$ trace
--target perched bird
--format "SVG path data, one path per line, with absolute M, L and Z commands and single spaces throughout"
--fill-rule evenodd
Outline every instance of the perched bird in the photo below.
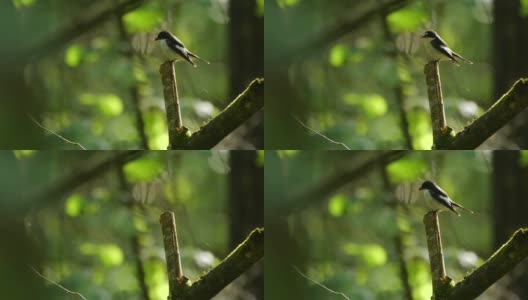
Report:
M 426 50 L 432 60 L 437 61 L 443 60 L 447 59 L 452 61 L 455 65 L 460 65 L 457 59 L 459 59 L 469 64 L 473 64 L 472 62 L 464 58 L 449 48 L 446 42 L 442 40 L 442 39 L 436 32 L 432 31 L 427 31 L 423 34 L 422 38 L 427 38 L 431 39 L 429 43 L 431 45 L 426 45 Z
M 190 63 L 196 68 L 196 65 L 191 58 L 195 58 L 209 64 L 209 62 L 199 57 L 193 53 L 188 50 L 184 45 L 177 37 L 166 31 L 160 31 L 155 40 L 159 42 L 162 50 L 167 59 L 174 61 L 178 60 L 180 58 L 184 59 Z
M 446 192 L 433 182 L 428 180 L 423 182 L 419 190 L 424 190 L 425 197 L 426 203 L 431 209 L 436 211 L 448 209 L 460 216 L 460 214 L 454 208 L 457 207 L 467 211 L 473 213 L 472 211 L 465 208 L 455 202 L 448 196 Z

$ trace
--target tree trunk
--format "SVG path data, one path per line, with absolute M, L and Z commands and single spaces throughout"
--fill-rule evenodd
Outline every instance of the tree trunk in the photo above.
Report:
M 494 244 L 493 248 L 498 249 L 518 228 L 528 226 L 528 219 L 525 214 L 528 210 L 528 203 L 525 196 L 528 192 L 528 186 L 525 181 L 528 175 L 528 168 L 520 166 L 520 152 L 516 151 L 495 151 L 493 154 L 493 174 L 492 178 L 493 196 L 493 203 L 492 210 L 493 218 Z M 509 288 L 515 292 L 522 299 L 528 299 L 528 285 L 526 285 L 526 276 L 522 275 L 528 273 L 528 262 L 523 262 L 512 272 L 506 276 L 511 277 L 507 280 Z

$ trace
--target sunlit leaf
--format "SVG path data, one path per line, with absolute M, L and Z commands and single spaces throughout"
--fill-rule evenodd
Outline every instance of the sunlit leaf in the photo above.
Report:
M 344 96 L 344 103 L 351 105 L 360 105 L 365 113 L 370 117 L 374 117 L 381 116 L 387 114 L 388 106 L 384 97 L 378 94 L 363 94 L 349 93 Z
M 368 265 L 373 267 L 380 266 L 384 265 L 387 261 L 387 254 L 385 250 L 381 245 L 375 244 L 358 244 L 350 242 L 344 245 L 343 250 L 345 254 L 353 256 L 358 256 Z
M 124 170 L 128 180 L 131 182 L 145 181 L 152 180 L 162 172 L 165 166 L 157 159 L 146 157 L 130 162 L 125 165 Z
M 392 181 L 396 183 L 414 181 L 418 179 L 426 173 L 428 169 L 428 165 L 422 159 L 414 158 L 404 158 L 396 161 L 389 164 L 387 170 L 388 168 L 389 175 Z
M 391 28 L 394 32 L 405 32 L 414 31 L 420 29 L 427 20 L 428 16 L 425 10 L 415 5 L 400 9 L 390 14 L 387 19 Z
M 329 57 L 330 64 L 336 67 L 342 66 L 346 61 L 347 57 L 347 48 L 342 44 L 337 44 L 330 50 Z
M 265 0 L 256 0 L 256 4 L 257 8 L 256 7 L 257 15 L 262 16 L 264 15 L 264 10 L 265 6 L 264 4 Z
M 73 67 L 78 66 L 81 61 L 83 53 L 83 49 L 81 45 L 79 44 L 74 44 L 67 48 L 65 55 L 65 61 L 68 66 Z
M 342 194 L 335 194 L 329 201 L 328 205 L 328 209 L 330 214 L 335 217 L 339 217 L 343 215 L 345 211 L 346 207 L 346 199 L 344 195 Z
M 528 16 L 528 0 L 521 0 L 521 15 L 524 16 Z
M 114 94 L 96 94 L 86 93 L 81 95 L 80 102 L 85 105 L 91 105 L 95 106 L 105 115 L 109 116 L 113 116 L 120 115 L 123 110 L 123 105 L 122 101 L 120 97 Z
M 132 11 L 126 14 L 123 18 L 128 30 L 132 32 L 140 32 L 149 31 L 155 29 L 159 27 L 160 23 L 163 19 L 163 11 L 149 7 L 144 7 Z
M 77 193 L 73 193 L 65 202 L 65 211 L 69 216 L 74 217 L 79 215 L 81 211 L 83 203 L 83 199 L 81 195 Z
M 521 150 L 521 166 L 523 167 L 527 167 L 528 165 L 528 150 Z
M 289 6 L 294 6 L 298 4 L 301 0 L 276 0 L 279 6 L 279 7 L 283 8 Z
M 24 6 L 29 6 L 33 5 L 36 1 L 37 0 L 14 0 L 13 3 L 16 9 L 17 8 Z

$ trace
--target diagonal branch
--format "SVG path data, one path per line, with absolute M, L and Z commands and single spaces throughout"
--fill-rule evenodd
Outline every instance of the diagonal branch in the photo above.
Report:
M 528 107 L 528 77 L 517 81 L 509 91 L 505 94 L 490 108 L 480 117 L 474 121 L 457 134 L 449 143 L 442 145 L 441 149 L 474 149 L 480 145 L 527 107 Z
M 223 289 L 234 280 L 250 268 L 255 263 L 261 259 L 264 255 L 264 228 L 257 228 L 250 233 L 248 237 L 217 266 L 204 275 L 190 287 L 186 296 L 181 298 L 181 300 L 204 299 L 210 299 Z
M 103 22 L 117 15 L 120 16 L 141 6 L 146 0 L 129 0 L 116 5 L 116 6 L 106 10 L 91 18 L 79 22 L 73 26 L 70 25 L 65 27 L 64 29 L 28 51 L 26 55 L 34 59 L 38 59 L 52 53 L 54 53 L 63 47 L 77 37 L 93 29 L 98 26 Z
M 99 163 L 92 163 L 88 166 L 79 170 L 75 170 L 74 172 L 56 180 L 56 182 L 36 191 L 28 196 L 28 201 L 39 207 L 40 207 L 50 204 L 42 199 L 48 199 L 51 201 L 59 201 L 66 195 L 75 189 L 99 176 L 110 168 L 116 164 L 123 164 L 136 159 L 148 152 L 135 151 L 124 151 L 113 153 Z
M 512 237 L 483 264 L 461 281 L 456 284 L 451 290 L 449 299 L 474 299 L 482 293 L 494 283 L 507 273 L 528 256 L 528 228 L 521 228 L 514 233 Z
M 189 139 L 182 144 L 178 145 L 171 145 L 171 149 L 211 149 L 229 134 L 246 121 L 255 113 L 264 107 L 264 78 L 259 78 L 250 83 L 250 85 L 217 116 L 211 120 L 197 131 L 192 134 Z
M 320 180 L 319 183 L 290 197 L 285 205 L 281 207 L 280 213 L 287 215 L 303 207 L 307 207 L 319 200 L 330 195 L 344 185 L 359 178 L 363 178 L 366 174 L 380 164 L 388 164 L 391 162 L 399 159 L 408 152 L 398 150 L 396 151 L 391 151 L 381 152 L 381 154 L 374 157 L 351 169 L 345 170 L 328 177 Z
M 392 0 L 370 10 L 358 17 L 342 24 L 323 33 L 314 39 L 303 44 L 288 52 L 287 57 L 294 57 L 299 56 L 299 53 L 312 53 L 316 50 L 318 50 L 334 43 L 344 36 L 354 31 L 376 17 L 381 13 L 388 13 L 400 9 L 411 2 L 408 0 Z

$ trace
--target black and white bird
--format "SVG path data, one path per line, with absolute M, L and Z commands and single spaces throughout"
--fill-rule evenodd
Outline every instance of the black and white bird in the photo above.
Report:
M 168 60 L 175 61 L 182 58 L 190 63 L 196 68 L 196 65 L 191 58 L 195 58 L 209 64 L 209 62 L 201 58 L 188 50 L 184 45 L 177 37 L 166 31 L 160 31 L 155 40 L 159 42 L 161 50 Z
M 464 58 L 449 48 L 447 44 L 436 32 L 432 31 L 425 31 L 421 38 L 427 38 L 431 39 L 429 43 L 426 43 L 426 50 L 428 55 L 430 59 L 434 61 L 447 60 L 451 60 L 455 65 L 460 65 L 458 59 L 463 61 L 469 64 L 473 64 L 472 62 Z
M 460 215 L 455 209 L 455 207 L 460 208 L 469 212 L 473 213 L 472 211 L 463 207 L 451 199 L 444 190 L 443 190 L 437 185 L 433 182 L 428 180 L 423 182 L 419 190 L 424 190 L 426 204 L 430 209 L 435 211 L 448 209 L 460 216 Z

